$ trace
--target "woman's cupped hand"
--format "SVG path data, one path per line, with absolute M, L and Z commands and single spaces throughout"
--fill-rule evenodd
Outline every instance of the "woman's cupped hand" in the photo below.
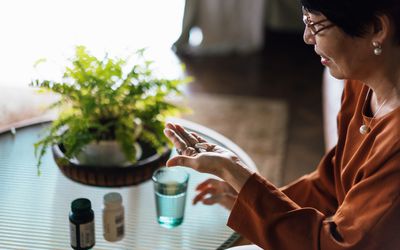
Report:
M 178 124 L 167 123 L 165 128 L 164 133 L 174 145 L 178 153 L 178 154 L 167 161 L 167 167 L 180 166 L 185 166 L 193 169 L 199 172 L 211 174 L 220 178 L 237 193 L 238 193 L 245 182 L 252 173 L 241 161 L 236 154 L 225 148 L 209 142 L 202 137 L 195 133 L 188 131 Z M 200 194 L 199 198 L 195 200 L 205 200 L 199 199 L 206 196 L 201 195 L 201 190 L 205 190 L 205 194 L 209 194 L 212 198 L 213 192 L 217 196 L 221 196 L 219 191 L 226 190 L 220 187 L 225 184 L 223 184 L 213 181 L 205 182 L 208 184 L 199 185 Z M 212 189 L 203 189 L 208 186 Z M 213 199 L 217 199 L 215 196 Z

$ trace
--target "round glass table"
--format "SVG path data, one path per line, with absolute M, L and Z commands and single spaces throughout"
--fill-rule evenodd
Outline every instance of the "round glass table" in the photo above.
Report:
M 224 249 L 231 246 L 240 236 L 226 226 L 229 212 L 220 205 L 206 206 L 202 204 L 192 205 L 191 201 L 195 194 L 195 186 L 212 175 L 202 174 L 186 168 L 190 175 L 190 180 L 188 189 L 184 221 L 178 228 L 168 229 L 159 226 L 156 220 L 155 200 L 151 181 L 147 181 L 139 185 L 120 188 L 110 188 L 87 186 L 72 181 L 64 176 L 59 170 L 54 161 L 50 149 L 43 159 L 41 176 L 37 176 L 36 162 L 33 145 L 39 138 L 41 131 L 50 124 L 45 122 L 37 124 L 31 124 L 17 129 L 15 134 L 10 131 L 2 132 L 0 138 L 0 249 L 71 249 L 68 217 L 71 202 L 75 199 L 82 197 L 90 199 L 95 215 L 95 225 L 96 243 L 93 249 L 202 249 Z M 119 192 L 122 196 L 125 209 L 125 236 L 120 242 L 108 242 L 103 238 L 102 219 L 102 203 L 103 195 L 109 192 Z M 181 124 L 188 129 L 202 135 L 210 141 L 224 146 L 235 152 L 249 168 L 257 169 L 247 154 L 231 141 L 216 132 L 198 124 L 179 119 L 172 120 Z

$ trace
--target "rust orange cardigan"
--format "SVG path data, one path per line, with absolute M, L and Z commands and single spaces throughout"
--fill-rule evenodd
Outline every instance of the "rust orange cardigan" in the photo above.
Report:
M 310 250 L 379 249 L 388 250 L 400 248 L 400 107 L 382 117 L 371 120 L 369 108 L 365 105 L 368 91 L 368 87 L 357 81 L 347 81 L 342 99 L 342 108 L 338 116 L 338 144 L 321 161 L 316 171 L 283 188 L 279 189 L 257 174 L 253 174 L 247 181 L 240 192 L 228 220 L 228 225 L 260 247 L 271 250 Z M 363 122 L 370 124 L 371 130 L 367 135 L 360 134 L 359 129 Z

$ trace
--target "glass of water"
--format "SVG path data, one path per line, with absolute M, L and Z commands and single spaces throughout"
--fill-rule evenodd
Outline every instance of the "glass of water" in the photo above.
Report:
M 152 178 L 154 185 L 155 199 L 157 214 L 158 223 L 162 226 L 166 228 L 173 228 L 179 226 L 183 222 L 186 199 L 186 194 L 189 177 L 189 174 L 184 170 L 178 167 L 171 168 L 163 167 L 154 172 Z

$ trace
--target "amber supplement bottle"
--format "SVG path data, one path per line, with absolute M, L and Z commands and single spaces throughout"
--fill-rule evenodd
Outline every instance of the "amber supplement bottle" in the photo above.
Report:
M 75 200 L 71 203 L 71 211 L 69 215 L 70 225 L 70 243 L 72 248 L 78 250 L 86 250 L 92 248 L 95 244 L 94 212 L 91 208 L 91 203 L 89 199 L 84 198 L 80 198 Z

